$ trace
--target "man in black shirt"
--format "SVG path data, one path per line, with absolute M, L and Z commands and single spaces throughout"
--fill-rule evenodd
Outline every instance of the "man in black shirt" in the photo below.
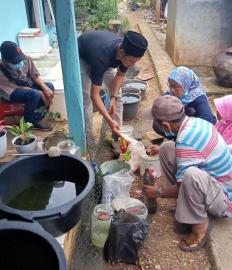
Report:
M 123 101 L 122 103 L 121 87 L 127 68 L 133 66 L 138 61 L 139 61 L 146 51 L 148 44 L 147 40 L 140 34 L 129 30 L 125 35 L 124 39 L 108 31 L 92 31 L 83 34 L 78 39 L 78 43 L 80 59 L 82 84 L 83 88 L 83 94 L 85 110 L 86 128 L 92 130 L 93 124 L 93 110 L 92 101 L 100 113 L 101 113 L 108 123 L 113 133 L 119 134 L 119 127 L 122 123 Z M 103 82 L 111 95 L 109 113 L 103 103 L 99 95 Z

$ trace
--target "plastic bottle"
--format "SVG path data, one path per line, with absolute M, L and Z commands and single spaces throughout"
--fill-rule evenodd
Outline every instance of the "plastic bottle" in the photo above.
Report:
M 142 177 L 143 184 L 146 185 L 153 186 L 155 183 L 155 174 L 154 169 L 146 168 L 144 173 Z M 144 198 L 144 202 L 148 210 L 149 215 L 150 214 L 153 214 L 157 212 L 158 205 L 157 204 L 157 199 L 155 198 L 147 198 L 145 195 Z
M 95 197 L 95 201 L 98 203 L 100 203 L 102 196 L 102 186 L 103 176 L 101 170 L 98 166 L 96 162 L 93 162 L 92 165 L 94 171 L 95 177 L 95 187 L 94 191 Z

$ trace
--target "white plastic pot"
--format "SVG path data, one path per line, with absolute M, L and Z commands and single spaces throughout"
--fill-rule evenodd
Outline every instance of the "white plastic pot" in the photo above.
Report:
M 59 112 L 61 114 L 61 118 L 67 120 L 67 113 L 66 108 L 65 97 L 64 90 L 62 89 L 56 89 L 54 93 L 54 96 L 53 101 L 49 109 L 50 112 Z
M 34 138 L 34 141 L 29 144 L 23 145 L 19 145 L 15 144 L 16 140 L 20 137 L 19 136 L 15 137 L 14 139 L 13 137 L 12 143 L 16 149 L 17 152 L 20 153 L 30 153 L 35 151 L 37 143 L 37 139 L 36 136 L 32 135 L 32 138 Z
M 0 130 L 1 131 L 2 131 L 6 133 L 4 135 L 0 137 L 0 158 L 1 158 L 6 154 L 7 150 L 7 132 L 4 128 L 3 130 Z
M 141 155 L 140 156 L 140 174 L 143 175 L 146 169 L 151 167 L 155 169 L 157 174 L 157 178 L 159 178 L 161 175 L 160 164 L 159 160 L 159 156 L 157 155 L 153 156 L 149 156 L 145 153 Z

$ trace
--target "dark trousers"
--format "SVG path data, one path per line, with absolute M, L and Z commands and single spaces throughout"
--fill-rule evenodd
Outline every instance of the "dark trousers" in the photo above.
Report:
M 26 122 L 34 123 L 34 122 L 42 120 L 46 114 L 49 108 L 45 104 L 41 96 L 40 91 L 42 90 L 40 86 L 34 83 L 31 89 L 21 89 L 20 87 L 15 90 L 10 96 L 10 97 L 9 101 L 13 103 L 24 103 L 25 105 L 24 114 L 24 118 Z M 53 91 L 55 90 L 53 84 L 49 82 L 45 82 L 46 85 Z

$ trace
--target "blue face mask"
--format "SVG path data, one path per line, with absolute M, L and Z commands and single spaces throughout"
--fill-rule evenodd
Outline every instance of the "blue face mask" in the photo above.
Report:
M 10 67 L 9 68 L 16 70 L 22 70 L 22 69 L 24 65 L 24 61 L 23 60 L 17 64 L 8 63 L 6 64 Z
M 165 132 L 165 136 L 170 137 L 176 137 L 176 134 L 175 133 L 171 131 L 167 132 L 165 130 L 164 134 Z
M 181 101 L 188 93 L 186 92 L 188 91 L 184 92 L 182 96 L 178 97 Z

